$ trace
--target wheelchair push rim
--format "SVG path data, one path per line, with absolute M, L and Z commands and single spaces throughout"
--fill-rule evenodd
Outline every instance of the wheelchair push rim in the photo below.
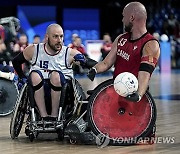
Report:
M 95 89 L 94 93 L 91 95 L 88 106 L 88 115 L 90 126 L 93 132 L 97 135 L 102 134 L 110 140 L 110 144 L 119 145 L 127 145 L 136 143 L 140 137 L 142 138 L 148 136 L 151 132 L 155 123 L 156 117 L 156 107 L 151 95 L 147 92 L 143 97 L 141 101 L 137 103 L 127 101 L 126 99 L 118 95 L 114 90 L 113 84 L 113 80 L 111 79 L 106 81 Z
M 27 84 L 25 84 L 19 94 L 17 98 L 16 102 L 12 115 L 10 125 L 10 134 L 12 139 L 13 139 L 17 138 L 20 133 L 24 120 L 25 114 L 26 114 L 27 104 L 28 100 L 26 99 L 28 98 L 27 93 Z

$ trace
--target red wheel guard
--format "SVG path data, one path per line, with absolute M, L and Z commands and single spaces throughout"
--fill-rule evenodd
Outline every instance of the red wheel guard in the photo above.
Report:
M 104 134 L 109 134 L 107 135 L 111 138 L 124 137 L 137 137 L 143 133 L 149 125 L 149 123 L 151 119 L 151 107 L 146 96 L 143 97 L 141 101 L 137 103 L 128 101 L 124 98 L 118 95 L 114 90 L 113 86 L 111 85 L 99 93 L 95 99 L 95 100 L 92 107 L 92 119 L 94 124 L 96 128 L 100 132 Z

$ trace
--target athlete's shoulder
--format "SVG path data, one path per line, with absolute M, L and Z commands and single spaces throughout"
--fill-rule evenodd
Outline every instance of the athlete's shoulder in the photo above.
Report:
M 121 38 L 129 39 L 127 38 L 129 38 L 131 34 L 127 32 L 124 33 L 119 35 L 116 39 L 119 40 Z
M 145 48 L 149 50 L 152 50 L 152 48 L 154 52 L 155 51 L 159 50 L 160 46 L 159 48 L 159 43 L 154 39 L 155 40 L 150 40 L 145 44 Z
M 33 44 L 35 50 L 37 51 L 38 49 L 38 51 L 41 50 L 45 50 L 45 47 L 46 43 L 40 43 L 36 44 Z
M 152 40 L 157 40 L 153 35 L 148 32 L 147 33 L 144 37 L 144 38 Z

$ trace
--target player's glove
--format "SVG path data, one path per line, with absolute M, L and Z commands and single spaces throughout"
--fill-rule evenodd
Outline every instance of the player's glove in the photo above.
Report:
M 97 72 L 96 68 L 94 67 L 92 67 L 89 71 L 87 75 L 90 80 L 93 81 Z
M 86 59 L 84 55 L 82 54 L 76 54 L 74 57 L 75 61 L 78 62 L 76 61 L 80 62 L 80 65 L 83 66 L 86 64 Z
M 127 100 L 134 102 L 139 102 L 141 99 L 141 95 L 140 95 L 136 92 L 134 93 L 129 95 L 125 97 Z
M 17 84 L 18 90 L 22 90 L 21 89 L 26 82 L 27 82 L 27 78 L 22 78 L 21 80 L 20 78 Z

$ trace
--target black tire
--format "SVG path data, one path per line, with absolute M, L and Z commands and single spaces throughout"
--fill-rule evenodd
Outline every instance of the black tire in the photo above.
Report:
M 20 92 L 17 98 L 14 110 L 13 111 L 10 124 L 10 134 L 12 139 L 13 139 L 17 138 L 21 130 L 24 120 L 24 118 L 26 113 L 28 100 L 27 91 L 28 88 L 26 83 Z
M 12 81 L 2 78 L 0 78 L 0 116 L 6 116 L 12 113 L 16 102 L 15 100 L 17 99 L 18 92 L 16 84 L 15 85 Z
M 59 129 L 57 130 L 58 138 L 61 142 L 62 141 L 64 140 L 64 130 L 63 129 Z
M 31 131 L 29 135 L 29 139 L 32 143 L 33 141 L 35 138 L 35 136 L 34 135 Z
M 105 141 L 112 145 L 131 145 L 136 144 L 139 140 L 149 136 L 151 134 L 155 124 L 156 118 L 156 106 L 154 101 L 152 97 L 149 92 L 146 92 L 141 101 L 136 103 L 127 101 L 126 99 L 118 95 L 114 90 L 113 83 L 113 79 L 109 79 L 96 87 L 92 95 L 90 96 L 87 111 L 88 116 L 87 116 L 90 127 L 93 132 L 97 137 L 99 136 L 105 138 L 104 142 Z

